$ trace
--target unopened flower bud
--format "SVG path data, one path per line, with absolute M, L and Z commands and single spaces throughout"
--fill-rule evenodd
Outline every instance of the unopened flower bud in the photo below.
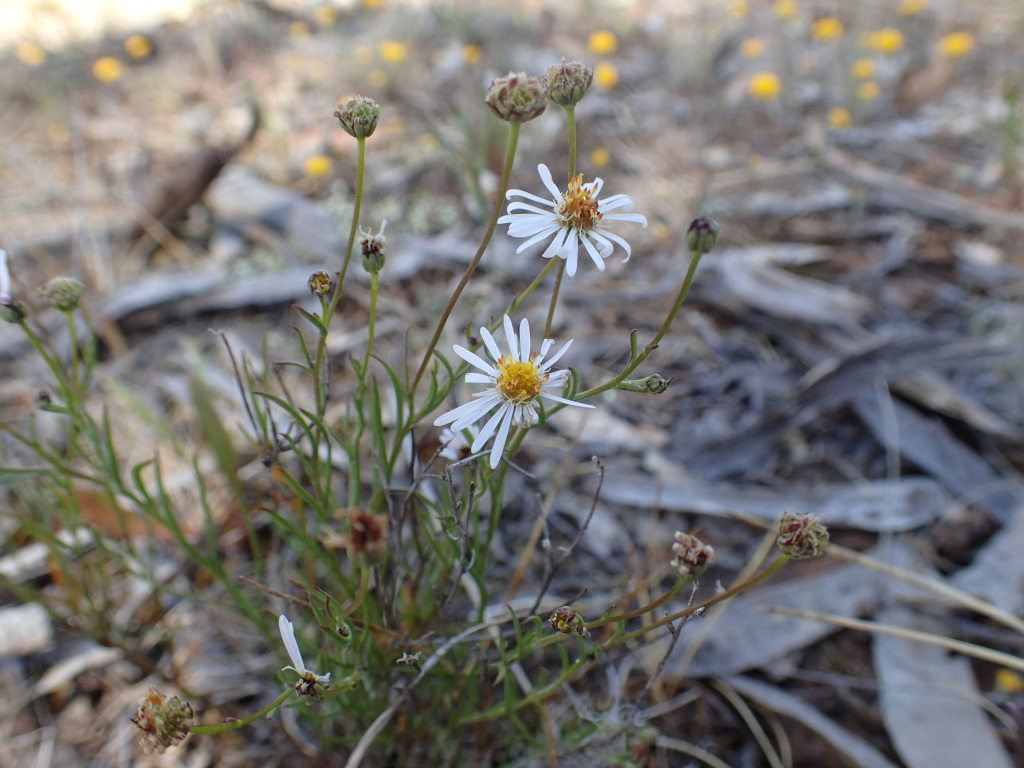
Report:
M 186 702 L 179 700 L 176 696 L 169 699 L 156 688 L 150 688 L 146 696 L 139 701 L 137 713 L 131 720 L 143 733 L 141 742 L 146 752 L 154 750 L 162 754 L 169 746 L 175 746 L 185 739 L 194 724 L 191 706 Z
M 671 547 L 675 556 L 671 563 L 672 567 L 676 569 L 682 577 L 689 577 L 698 578 L 705 572 L 708 566 L 714 559 L 714 551 L 712 547 L 703 543 L 695 536 L 676 531 L 674 538 L 676 543 Z
M 22 302 L 5 294 L 0 296 L 0 320 L 13 324 L 19 324 L 24 321 L 28 313 L 26 305 Z
M 811 514 L 800 514 L 785 512 L 781 518 L 777 543 L 781 551 L 796 559 L 807 559 L 822 556 L 829 542 L 829 533 L 827 528 L 818 517 Z
M 84 286 L 79 280 L 69 277 L 54 277 L 39 291 L 42 298 L 50 307 L 63 311 L 69 311 L 77 308 L 84 291 Z
M 338 107 L 334 114 L 345 131 L 355 138 L 360 139 L 369 137 L 373 134 L 379 120 L 380 110 L 379 104 L 371 98 L 360 96 L 355 96 L 344 100 Z
M 573 106 L 579 103 L 590 87 L 593 81 L 594 69 L 579 61 L 568 62 L 563 58 L 560 63 L 550 66 L 546 69 L 544 81 L 546 94 L 549 99 L 560 106 Z
M 581 636 L 589 636 L 589 632 L 581 615 L 569 606 L 563 606 L 553 611 L 548 620 L 552 628 L 559 632 L 566 634 L 575 634 Z
M 368 273 L 373 274 L 380 272 L 386 262 L 386 255 L 385 251 L 387 244 L 384 232 L 388 221 L 384 220 L 378 234 L 374 235 L 368 230 L 363 230 L 359 240 L 362 256 L 362 263 L 364 268 Z
M 506 76 L 498 78 L 491 83 L 485 99 L 486 103 L 499 118 L 508 122 L 521 123 L 534 119 L 545 111 L 547 104 L 544 85 L 539 78 L 528 76 L 524 73 L 510 73 Z
M 327 272 L 323 271 L 318 271 L 310 275 L 307 284 L 310 293 L 315 296 L 324 296 L 330 293 L 333 287 L 333 280 Z
M 691 221 L 686 234 L 686 243 L 689 250 L 693 253 L 707 254 L 714 248 L 720 231 L 720 226 L 712 218 L 705 216 L 700 216 Z
M 673 380 L 672 376 L 667 379 L 659 374 L 654 374 L 643 378 L 634 380 L 623 380 L 614 388 L 622 390 L 648 394 L 661 394 L 665 392 Z

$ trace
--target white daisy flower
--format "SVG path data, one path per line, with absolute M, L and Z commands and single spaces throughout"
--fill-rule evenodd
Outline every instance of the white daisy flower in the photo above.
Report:
M 474 395 L 475 399 L 444 414 L 433 421 L 436 426 L 450 425 L 453 432 L 461 432 L 497 406 L 497 410 L 480 430 L 472 443 L 471 452 L 477 452 L 497 433 L 490 454 L 490 467 L 497 467 L 512 425 L 528 429 L 537 423 L 541 398 L 568 405 L 591 408 L 595 406 L 569 400 L 554 393 L 563 390 L 568 374 L 567 370 L 550 371 L 551 367 L 570 348 L 571 340 L 549 359 L 544 360 L 554 341 L 545 338 L 538 353 L 531 355 L 529 323 L 525 318 L 521 321 L 518 338 L 510 318 L 506 314 L 503 323 L 510 354 L 503 356 L 493 337 L 485 327 L 480 327 L 480 334 L 492 363 L 458 344 L 453 347 L 455 353 L 483 373 L 470 372 L 466 374 L 465 382 L 491 385 L 487 389 Z
M 600 200 L 596 198 L 603 186 L 603 180 L 599 178 L 588 184 L 582 184 L 582 173 L 570 181 L 566 192 L 562 193 L 554 183 L 552 176 L 546 165 L 540 163 L 538 170 L 544 184 L 552 196 L 551 201 L 516 188 L 507 192 L 505 198 L 522 197 L 546 207 L 543 208 L 524 202 L 513 202 L 508 205 L 507 214 L 498 219 L 498 224 L 509 224 L 508 234 L 513 238 L 529 238 L 518 247 L 516 252 L 520 253 L 529 247 L 554 236 L 541 257 L 549 259 L 556 256 L 567 260 L 567 274 L 572 277 L 576 271 L 578 251 L 580 242 L 599 269 L 604 270 L 603 260 L 612 254 L 615 243 L 622 247 L 627 255 L 623 263 L 629 260 L 631 248 L 624 239 L 607 231 L 608 221 L 627 221 L 647 226 L 646 216 L 627 212 L 632 210 L 632 199 L 627 195 L 616 195 Z M 626 213 L 609 213 L 622 208 Z
M 315 688 L 316 684 L 328 683 L 330 679 L 330 673 L 323 675 L 318 675 L 314 672 L 305 668 L 304 662 L 296 640 L 293 625 L 283 613 L 279 618 L 279 630 L 287 652 L 293 665 L 282 668 L 294 670 L 301 678 L 296 688 L 301 695 L 319 698 Z

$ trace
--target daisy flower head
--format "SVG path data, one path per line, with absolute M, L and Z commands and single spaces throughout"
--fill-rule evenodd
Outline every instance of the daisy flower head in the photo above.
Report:
M 480 430 L 473 441 L 470 451 L 477 452 L 494 436 L 494 442 L 490 454 L 490 465 L 493 470 L 498 465 L 512 426 L 527 428 L 534 426 L 539 420 L 540 398 L 567 405 L 590 408 L 594 406 L 566 399 L 555 393 L 563 391 L 569 370 L 552 371 L 551 367 L 568 349 L 573 341 L 566 342 L 553 356 L 545 359 L 555 340 L 545 338 L 538 353 L 530 354 L 531 342 L 528 320 L 523 319 L 517 336 L 511 319 L 506 315 L 503 322 L 509 353 L 502 354 L 494 338 L 484 326 L 479 330 L 490 361 L 459 345 L 453 347 L 456 354 L 479 371 L 466 373 L 466 383 L 486 384 L 488 388 L 475 394 L 472 401 L 459 406 L 434 420 L 434 426 L 451 425 L 451 431 L 460 432 L 497 407 L 495 412 Z
M 319 700 L 322 695 L 323 685 L 330 681 L 330 673 L 318 675 L 314 672 L 305 668 L 304 662 L 295 637 L 294 626 L 283 613 L 279 618 L 279 630 L 287 652 L 292 664 L 283 668 L 293 670 L 301 677 L 295 687 L 300 696 L 307 697 L 313 701 Z
M 620 194 L 598 200 L 604 181 L 598 177 L 592 182 L 584 184 L 582 173 L 570 181 L 564 193 L 557 187 L 547 166 L 540 163 L 538 170 L 541 180 L 552 196 L 551 200 L 514 188 L 506 193 L 506 199 L 520 197 L 533 202 L 512 202 L 508 205 L 507 214 L 498 219 L 498 224 L 509 224 L 508 234 L 513 238 L 529 238 L 518 247 L 516 253 L 520 253 L 531 246 L 552 237 L 551 242 L 542 254 L 543 258 L 549 259 L 557 256 L 567 261 L 567 274 L 572 277 L 576 271 L 580 243 L 600 270 L 604 271 L 604 259 L 611 255 L 617 243 L 627 252 L 623 264 L 630 259 L 631 248 L 624 239 L 607 231 L 608 222 L 627 221 L 647 226 L 646 216 L 631 213 L 633 202 L 628 195 Z M 620 209 L 626 212 L 610 213 Z

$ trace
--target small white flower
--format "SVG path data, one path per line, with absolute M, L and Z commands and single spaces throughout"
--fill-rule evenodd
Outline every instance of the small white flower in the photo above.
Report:
M 301 679 L 300 686 L 304 683 L 329 683 L 330 673 L 318 675 L 314 672 L 305 668 L 304 662 L 296 640 L 293 625 L 283 613 L 279 618 L 279 630 L 287 652 L 293 665 L 284 667 L 283 669 L 291 669 L 299 674 Z
M 436 427 L 450 424 L 453 432 L 461 432 L 498 405 L 497 410 L 480 430 L 472 443 L 471 452 L 478 452 L 497 431 L 490 454 L 490 467 L 497 467 L 512 425 L 528 429 L 537 423 L 541 398 L 569 405 L 590 408 L 595 406 L 569 400 L 554 394 L 563 390 L 568 374 L 567 370 L 550 371 L 551 367 L 570 348 L 571 340 L 549 359 L 544 360 L 554 341 L 545 338 L 538 353 L 530 355 L 530 333 L 528 320 L 522 319 L 518 338 L 510 318 L 505 315 L 504 328 L 509 350 L 509 355 L 502 355 L 493 337 L 485 327 L 480 327 L 480 334 L 492 363 L 458 344 L 453 347 L 456 354 L 483 373 L 468 372 L 464 381 L 489 385 L 488 389 L 474 394 L 474 400 L 457 407 L 434 420 Z
M 552 236 L 554 237 L 541 257 L 549 259 L 556 256 L 567 260 L 567 274 L 572 277 L 576 272 L 578 252 L 581 243 L 600 271 L 604 270 L 603 260 L 612 254 L 616 243 L 623 248 L 627 255 L 623 263 L 629 260 L 631 248 L 624 239 L 607 231 L 607 223 L 613 221 L 627 221 L 647 226 L 646 216 L 627 212 L 633 210 L 631 197 L 621 194 L 598 200 L 597 196 L 603 187 L 603 180 L 599 178 L 588 184 L 582 184 L 582 173 L 570 181 L 566 192 L 562 193 L 554 182 L 547 165 L 539 164 L 538 171 L 545 186 L 552 195 L 551 201 L 516 188 L 507 192 L 505 198 L 522 197 L 546 207 L 543 208 L 523 202 L 513 202 L 508 205 L 507 214 L 498 219 L 498 224 L 509 224 L 508 234 L 513 238 L 529 238 L 517 248 L 517 253 Z M 608 213 L 621 208 L 627 213 Z

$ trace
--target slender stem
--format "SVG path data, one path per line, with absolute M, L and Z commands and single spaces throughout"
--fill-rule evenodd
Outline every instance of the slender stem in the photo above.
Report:
M 290 687 L 284 691 L 272 702 L 262 709 L 252 715 L 215 726 L 197 726 L 192 728 L 190 732 L 198 735 L 216 734 L 247 726 L 256 720 L 265 716 L 283 704 L 296 690 Z
M 410 389 L 410 396 L 414 393 L 430 364 L 432 357 L 448 319 L 462 293 L 479 264 L 489 244 L 504 206 L 506 192 L 508 187 L 519 135 L 520 124 L 511 122 L 504 166 L 499 184 L 494 208 L 478 250 L 444 309 Z
M 550 338 L 554 315 L 560 291 L 560 287 L 566 264 L 565 260 L 559 258 L 559 262 L 548 310 L 543 337 L 543 338 Z
M 374 343 L 377 311 L 377 304 L 380 280 L 379 272 L 373 272 L 371 275 L 371 290 L 369 320 L 369 336 L 366 350 L 364 358 L 363 371 L 364 378 L 369 365 L 370 360 Z
M 577 135 L 575 119 L 575 109 L 573 105 L 568 105 L 564 107 L 567 119 L 569 138 L 569 163 L 568 174 L 570 182 L 575 177 L 576 173 L 577 145 Z

